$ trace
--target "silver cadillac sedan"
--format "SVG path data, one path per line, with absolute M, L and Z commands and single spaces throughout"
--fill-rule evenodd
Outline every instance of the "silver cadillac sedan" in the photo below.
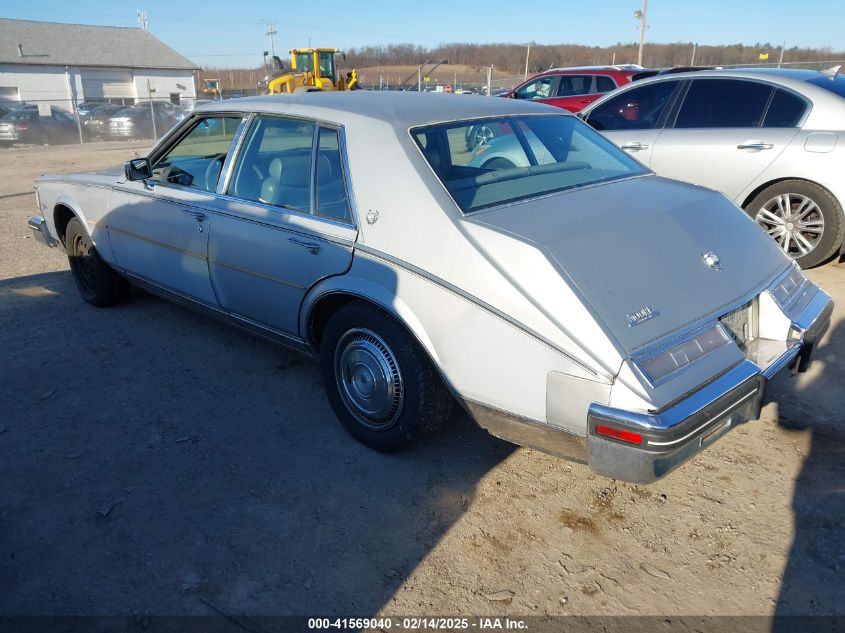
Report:
M 358 440 L 382 452 L 404 448 L 442 428 L 456 402 L 494 436 L 589 465 L 595 472 L 636 483 L 657 480 L 740 423 L 757 418 L 767 381 L 782 369 L 803 370 L 832 310 L 832 302 L 751 219 L 720 193 L 656 176 L 574 116 L 555 108 L 509 100 L 363 91 L 351 93 L 311 93 L 216 102 L 199 108 L 167 134 L 145 157 L 128 161 L 121 172 L 39 177 L 35 184 L 40 212 L 28 223 L 43 244 L 65 248 L 81 297 L 97 307 L 124 301 L 134 284 L 319 359 L 329 400 L 341 424 Z M 479 164 L 466 149 L 466 129 L 483 121 L 511 136 L 524 154 L 513 164 Z

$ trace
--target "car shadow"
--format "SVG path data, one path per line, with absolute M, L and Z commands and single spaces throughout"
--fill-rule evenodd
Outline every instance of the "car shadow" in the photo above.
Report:
M 845 393 L 841 387 L 845 382 L 845 359 L 835 351 L 845 338 L 845 320 L 840 320 L 822 341 L 814 355 L 814 362 L 821 364 L 821 371 L 812 376 L 793 378 L 792 387 L 775 387 L 778 401 L 778 424 L 784 429 L 810 434 L 808 451 L 794 486 L 792 508 L 794 515 L 794 538 L 784 572 L 775 612 L 777 616 L 845 615 L 845 548 L 845 427 Z M 776 618 L 773 627 L 775 631 L 795 630 L 796 622 L 788 618 Z M 807 622 L 808 627 L 816 624 Z
M 128 304 L 104 310 L 83 303 L 68 272 L 55 272 L 0 281 L 0 317 L 6 378 L 0 384 L 0 614 L 353 615 L 372 615 L 385 605 L 472 503 L 477 482 L 515 448 L 488 435 L 456 409 L 450 428 L 432 441 L 398 455 L 379 454 L 353 441 L 336 421 L 324 394 L 318 366 L 302 357 L 139 291 Z

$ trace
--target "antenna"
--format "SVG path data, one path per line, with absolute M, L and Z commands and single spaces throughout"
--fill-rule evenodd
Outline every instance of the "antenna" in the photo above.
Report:
M 149 25 L 148 18 L 146 10 L 137 10 L 136 14 L 137 14 L 138 23 L 143 30 L 148 31 L 149 29 Z

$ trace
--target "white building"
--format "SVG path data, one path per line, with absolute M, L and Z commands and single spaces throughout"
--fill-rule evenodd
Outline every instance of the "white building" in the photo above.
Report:
M 108 27 L 7 19 L 0 18 L 0 102 L 48 103 L 70 110 L 83 101 L 108 101 L 130 104 L 151 98 L 181 103 L 197 99 L 193 72 L 198 66 L 141 28 Z

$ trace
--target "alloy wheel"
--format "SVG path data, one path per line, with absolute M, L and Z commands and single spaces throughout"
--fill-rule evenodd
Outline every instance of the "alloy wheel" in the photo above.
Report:
M 774 197 L 761 206 L 755 217 L 757 222 L 780 246 L 791 257 L 803 257 L 815 249 L 821 240 L 825 226 L 824 218 L 820 208 L 812 199 L 805 195 L 793 193 L 784 193 Z

